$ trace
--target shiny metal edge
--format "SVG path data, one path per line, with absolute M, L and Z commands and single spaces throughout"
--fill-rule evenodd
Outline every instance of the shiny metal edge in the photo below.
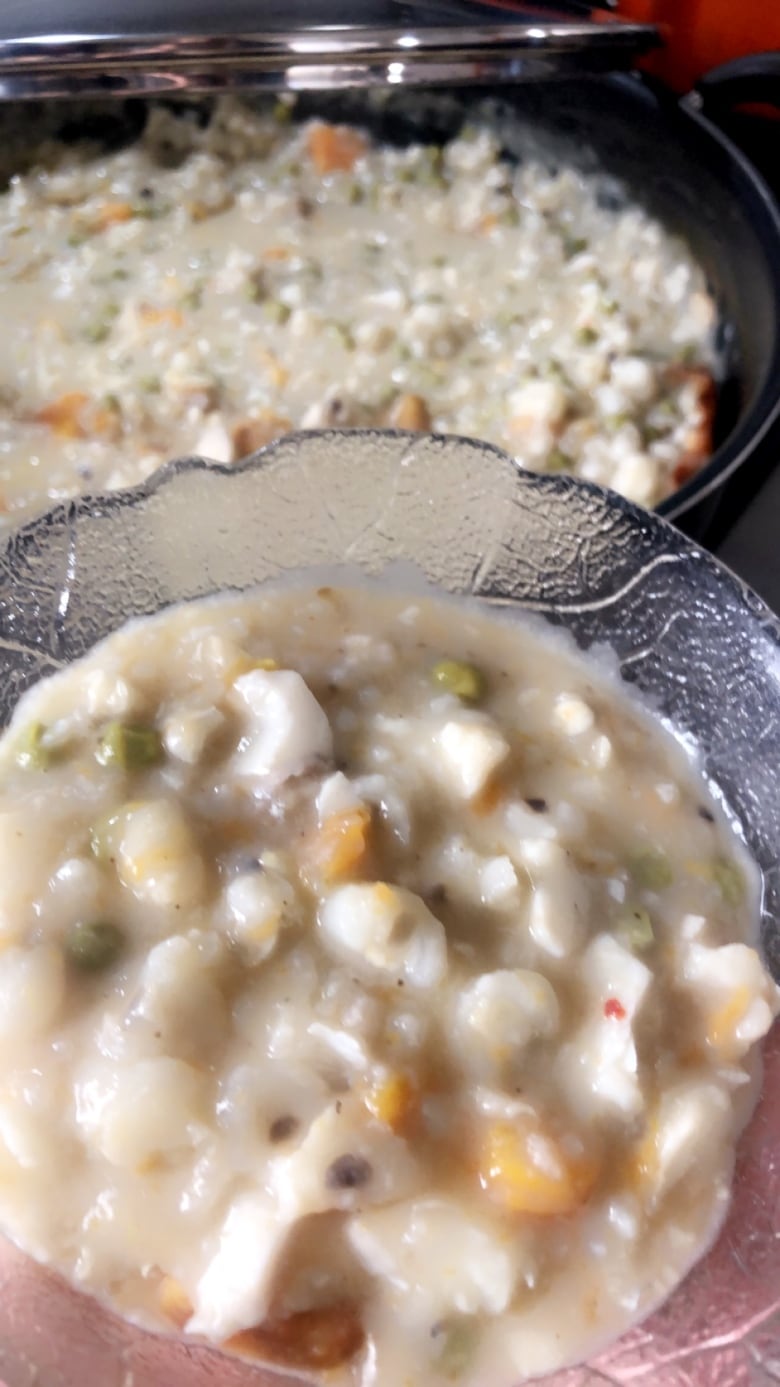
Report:
M 81 64 L 115 62 L 145 63 L 163 58 L 172 63 L 235 58 L 283 62 L 305 58 L 311 61 L 405 55 L 479 54 L 498 46 L 515 50 L 541 46 L 560 50 L 572 46 L 589 48 L 654 46 L 661 40 L 654 25 L 608 20 L 604 23 L 574 21 L 434 27 L 421 31 L 363 26 L 347 26 L 286 33 L 182 34 L 159 32 L 133 36 L 108 32 L 99 36 L 64 32 L 19 39 L 0 39 L 0 67 L 22 65 L 35 67 L 75 62 Z
M 72 69 L 0 74 L 0 104 L 52 100 L 147 98 L 188 94 L 200 96 L 228 92 L 267 92 L 272 93 L 380 88 L 391 86 L 428 87 L 506 85 L 521 82 L 544 81 L 611 72 L 630 67 L 634 55 L 628 52 L 624 62 L 616 63 L 614 55 L 596 55 L 585 61 L 582 55 L 525 55 L 476 60 L 415 63 L 394 60 L 389 62 L 337 64 L 292 64 L 284 70 L 254 66 L 241 67 L 232 62 L 221 65 L 182 67 Z
M 189 92 L 199 94 L 230 90 L 300 91 L 395 85 L 501 84 L 550 78 L 575 72 L 600 72 L 628 67 L 639 53 L 658 45 L 658 32 L 649 25 L 567 23 L 524 27 L 490 26 L 469 30 L 433 29 L 418 43 L 416 35 L 368 29 L 359 36 L 323 31 L 308 35 L 169 36 L 85 38 L 77 36 L 50 36 L 44 40 L 0 42 L 0 102 L 91 97 L 120 98 Z

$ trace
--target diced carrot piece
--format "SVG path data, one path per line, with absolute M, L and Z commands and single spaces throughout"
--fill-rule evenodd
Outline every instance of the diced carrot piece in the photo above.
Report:
M 103 204 L 92 222 L 93 229 L 99 232 L 105 230 L 114 225 L 120 224 L 131 220 L 134 214 L 132 205 L 125 201 L 111 201 Z
M 322 175 L 336 171 L 348 171 L 352 169 L 357 159 L 365 153 L 367 146 L 365 138 L 357 131 L 349 127 L 332 125 L 325 122 L 316 122 L 309 129 L 307 140 L 309 154 L 316 171 Z
M 409 393 L 403 393 L 394 402 L 388 411 L 386 419 L 388 426 L 396 428 L 417 431 L 426 431 L 430 430 L 432 422 L 430 413 L 426 402 L 421 396 Z
M 325 1370 L 334 1368 L 350 1360 L 362 1347 L 365 1336 L 357 1308 L 349 1302 L 337 1305 L 299 1312 L 286 1317 L 269 1320 L 259 1327 L 238 1333 L 225 1343 L 225 1348 L 239 1355 L 298 1369 Z
M 507 787 L 499 776 L 488 780 L 483 790 L 472 799 L 471 806 L 474 813 L 479 816 L 486 816 L 501 806 L 507 796 Z
M 287 247 L 278 245 L 267 247 L 263 254 L 263 258 L 268 261 L 283 261 L 290 258 L 290 252 Z
M 699 418 L 697 423 L 687 431 L 685 438 L 685 449 L 673 472 L 673 480 L 679 487 L 698 472 L 711 455 L 714 447 L 714 428 L 717 400 L 717 393 L 714 379 L 711 373 L 703 367 L 688 367 L 680 365 L 670 367 L 666 374 L 667 380 L 673 384 L 687 385 L 693 387 Z
M 139 314 L 143 322 L 150 325 L 167 325 L 176 328 L 182 327 L 184 323 L 184 316 L 178 308 L 170 306 L 161 307 L 144 303 L 139 307 Z
M 374 1117 L 397 1133 L 405 1134 L 413 1124 L 419 1112 L 419 1091 L 408 1075 L 398 1071 L 392 1071 L 369 1089 L 365 1097 L 365 1104 Z
M 310 872 L 318 880 L 331 883 L 349 876 L 362 864 L 368 851 L 371 822 L 371 812 L 367 807 L 361 806 L 346 812 L 332 815 L 325 820 L 311 841 L 308 855 Z
M 269 410 L 255 416 L 247 418 L 235 425 L 232 431 L 232 439 L 234 451 L 234 460 L 240 460 L 272 442 L 292 428 L 292 421 Z
M 160 1283 L 158 1294 L 160 1311 L 178 1328 L 182 1328 L 190 1318 L 193 1312 L 193 1307 L 182 1285 L 174 1277 L 165 1275 Z
M 573 1158 L 553 1136 L 537 1127 L 521 1127 L 506 1122 L 493 1124 L 488 1131 L 480 1163 L 480 1179 L 483 1187 L 511 1212 L 542 1216 L 566 1215 L 576 1211 L 585 1203 L 595 1183 L 598 1171 L 595 1161 Z
M 60 437 L 70 439 L 82 438 L 88 436 L 83 420 L 83 412 L 89 401 L 89 397 L 79 390 L 65 393 L 38 411 L 34 417 L 36 422 L 46 424 Z

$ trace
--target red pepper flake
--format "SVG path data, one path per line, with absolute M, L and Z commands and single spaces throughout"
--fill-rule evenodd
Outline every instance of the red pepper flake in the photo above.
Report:
M 606 1000 L 604 1007 L 604 1017 L 622 1020 L 626 1017 L 626 1010 L 620 1001 L 616 997 L 611 997 Z

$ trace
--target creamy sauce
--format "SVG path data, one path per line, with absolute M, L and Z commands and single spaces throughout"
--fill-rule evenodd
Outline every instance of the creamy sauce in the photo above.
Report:
M 223 463 L 244 456 L 292 427 L 386 425 L 482 437 L 505 448 L 532 469 L 572 471 L 653 506 L 695 471 L 712 449 L 715 308 L 688 248 L 636 205 L 605 203 L 603 180 L 564 168 L 554 173 L 538 158 L 509 162 L 487 124 L 468 129 L 442 146 L 383 146 L 359 130 L 291 119 L 289 107 L 250 109 L 226 98 L 203 129 L 191 111 L 153 108 L 140 140 L 120 152 L 46 142 L 32 171 L 15 176 L 0 198 L 0 313 L 13 328 L 0 339 L 0 504 L 16 516 L 53 498 L 135 484 L 166 459 L 195 451 Z
M 203 1336 L 229 1350 L 368 1387 L 448 1381 L 503 1387 L 583 1357 L 663 1300 L 709 1243 L 726 1212 L 736 1139 L 756 1097 L 755 1043 L 769 1029 L 779 998 L 755 951 L 756 873 L 672 741 L 590 667 L 525 629 L 437 601 L 323 587 L 186 606 L 131 626 L 23 698 L 0 749 L 0 1222 L 20 1246 L 146 1326 Z

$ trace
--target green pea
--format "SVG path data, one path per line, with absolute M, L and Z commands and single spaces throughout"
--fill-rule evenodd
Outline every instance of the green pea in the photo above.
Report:
M 745 885 L 743 876 L 739 868 L 730 859 L 723 857 L 715 860 L 712 865 L 712 874 L 713 880 L 718 887 L 724 902 L 730 906 L 737 907 L 743 902 L 745 894 Z
M 484 675 L 477 667 L 469 663 L 445 658 L 433 666 L 430 677 L 437 686 L 467 702 L 478 702 L 484 695 L 486 686 Z
M 571 458 L 559 448 L 553 448 L 547 456 L 547 470 L 550 472 L 560 472 L 571 471 L 573 464 Z
M 155 728 L 151 727 L 114 722 L 107 726 L 101 738 L 96 755 L 100 764 L 127 770 L 136 770 L 157 764 L 162 759 L 163 749 L 159 734 Z
M 598 341 L 598 332 L 593 327 L 585 326 L 577 331 L 576 337 L 579 344 L 584 345 L 591 345 Z
M 651 849 L 635 853 L 629 860 L 629 870 L 634 880 L 638 886 L 652 891 L 659 891 L 670 885 L 673 879 L 673 872 L 666 854 L 661 850 Z
M 619 918 L 615 927 L 615 934 L 619 941 L 633 952 L 642 952 L 648 949 L 653 945 L 655 938 L 652 922 L 647 911 L 641 907 L 631 909 Z
M 291 315 L 291 310 L 288 305 L 277 299 L 267 299 L 264 304 L 264 313 L 266 318 L 274 325 L 282 326 L 287 323 Z
M 17 745 L 16 760 L 18 765 L 24 769 L 37 770 L 47 770 L 51 764 L 52 754 L 51 748 L 46 745 L 44 741 L 46 729 L 42 723 L 37 721 L 27 725 Z
M 589 242 L 585 237 L 573 237 L 568 234 L 564 233 L 562 238 L 564 250 L 567 259 L 570 259 L 588 249 Z
M 95 921 L 76 924 L 71 930 L 65 942 L 65 949 L 68 959 L 75 967 L 84 972 L 95 972 L 104 971 L 115 963 L 122 951 L 124 944 L 124 937 L 121 930 L 110 921 Z

